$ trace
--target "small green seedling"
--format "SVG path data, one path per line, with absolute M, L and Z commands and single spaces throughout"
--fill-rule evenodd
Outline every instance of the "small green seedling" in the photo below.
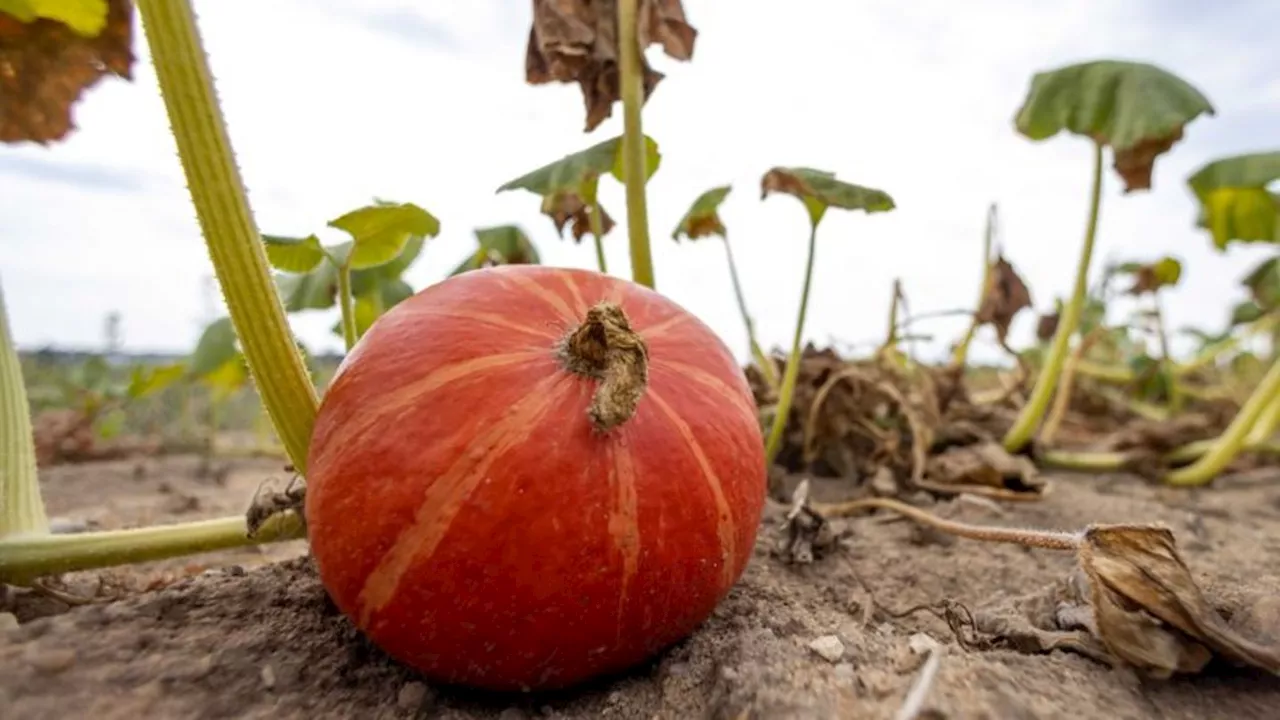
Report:
M 475 229 L 478 248 L 450 273 L 450 277 L 472 270 L 488 266 L 514 264 L 541 264 L 541 259 L 536 247 L 522 229 L 515 224 Z
M 726 185 L 710 189 L 698 196 L 672 232 L 672 239 L 678 242 L 682 236 L 691 241 L 711 236 L 719 236 L 723 242 L 736 300 L 746 328 L 751 353 L 766 383 L 772 392 L 776 393 L 779 389 L 776 368 L 772 360 L 763 351 L 756 338 L 754 324 L 748 309 L 725 225 L 719 214 L 720 206 L 731 191 L 731 186 Z
M 615 137 L 546 165 L 502 185 L 497 192 L 522 189 L 542 197 L 541 211 L 551 218 L 558 232 L 563 234 L 566 225 L 572 222 L 571 230 L 575 241 L 579 242 L 589 233 L 594 239 L 599 270 L 608 273 L 603 238 L 615 224 L 602 207 L 598 199 L 599 178 L 607 173 L 624 183 L 623 150 L 623 137 Z M 658 169 L 662 160 L 657 143 L 645 136 L 646 160 L 646 182 Z M 643 273 L 634 266 L 637 261 L 633 251 L 633 270 L 638 278 Z M 652 266 L 645 271 L 652 280 Z
M 1150 64 L 1118 61 L 1096 61 L 1072 65 L 1035 75 L 1015 121 L 1017 132 L 1034 141 L 1043 141 L 1065 131 L 1092 140 L 1094 163 L 1089 217 L 1072 296 L 1060 319 L 1052 344 L 1030 397 L 1002 442 L 1009 452 L 1021 451 L 1036 431 L 1054 393 L 1084 304 L 1099 215 L 1104 148 L 1111 147 L 1114 168 L 1124 183 L 1124 193 L 1149 190 L 1154 161 L 1182 137 L 1185 126 L 1201 114 L 1212 115 L 1215 111 L 1203 94 L 1181 78 Z
M 798 198 L 805 208 L 810 222 L 810 228 L 806 266 L 795 333 L 780 389 L 778 403 L 766 446 L 766 464 L 771 465 L 779 452 L 798 376 L 801 344 L 813 272 L 818 227 L 828 208 L 863 211 L 869 214 L 894 210 L 896 206 L 892 198 L 883 191 L 851 184 L 836 179 L 835 173 L 802 167 L 774 167 L 763 175 L 761 182 L 761 198 L 766 198 L 773 193 L 783 193 Z

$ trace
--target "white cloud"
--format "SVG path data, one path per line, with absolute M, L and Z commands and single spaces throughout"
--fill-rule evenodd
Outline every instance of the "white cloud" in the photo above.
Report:
M 1011 121 L 1033 71 L 1103 55 L 1153 61 L 1191 80 L 1214 101 L 1220 116 L 1195 120 L 1181 143 L 1157 162 L 1154 192 L 1125 197 L 1108 168 L 1095 270 L 1109 257 L 1150 257 L 1171 251 L 1186 262 L 1185 285 L 1166 300 L 1173 325 L 1220 326 L 1246 267 L 1266 251 L 1254 247 L 1219 256 L 1191 226 L 1195 211 L 1183 180 L 1200 163 L 1218 155 L 1280 146 L 1275 80 L 1253 69 L 1277 66 L 1280 50 L 1240 29 L 1168 12 L 1182 4 L 1082 2 L 1058 5 L 979 0 L 959 11 L 952 2 L 802 1 L 786 6 L 685 0 L 686 12 L 700 34 L 692 63 L 676 63 L 653 51 L 651 61 L 668 75 L 646 108 L 645 129 L 661 143 L 664 165 L 650 185 L 650 219 L 659 288 L 710 323 L 742 358 L 746 341 L 718 243 L 673 244 L 668 235 L 690 200 L 711 185 L 734 183 L 724 211 L 763 344 L 785 348 L 791 339 L 803 271 L 807 224 L 798 203 L 786 196 L 759 201 L 759 176 L 772 165 L 812 165 L 893 194 L 899 210 L 885 215 L 830 212 L 818 235 L 818 265 L 805 335 L 819 343 L 871 341 L 883 335 L 892 278 L 902 277 L 914 312 L 966 307 L 973 302 L 980 271 L 979 244 L 987 203 L 999 202 L 1005 251 L 1025 277 L 1041 310 L 1069 290 L 1085 223 L 1091 157 L 1086 142 L 1068 136 L 1033 144 L 1014 133 Z M 593 267 L 591 247 L 558 240 L 531 195 L 494 193 L 497 185 L 540 164 L 621 132 L 621 110 L 590 137 L 582 134 L 583 106 L 576 86 L 527 86 L 522 78 L 530 4 L 508 0 L 432 3 L 199 1 L 196 6 L 234 144 L 259 224 L 266 233 L 304 234 L 375 196 L 418 202 L 442 218 L 443 231 L 409 276 L 418 287 L 442 277 L 468 251 L 474 227 L 517 221 L 529 231 L 549 264 Z M 111 192 L 0 172 L 0 211 L 6 219 L 0 267 L 14 330 L 21 345 L 97 345 L 106 312 L 121 310 L 127 348 L 183 350 L 195 342 L 203 309 L 200 278 L 210 271 L 141 32 L 135 82 L 106 81 L 88 93 L 75 114 L 80 131 L 52 148 L 4 148 L 4 155 L 107 167 L 143 178 L 143 191 Z M 620 224 L 608 241 L 612 273 L 628 276 L 622 190 L 606 179 L 603 200 Z M 338 348 L 330 316 L 301 318 L 295 325 L 310 346 Z M 1274 25 L 1280 13 L 1264 0 L 1234 6 L 1250 23 Z M 964 325 L 953 318 L 921 326 L 949 343 Z M 1015 324 L 1015 342 L 1028 340 L 1035 320 L 1027 313 Z M 398 32 L 377 31 L 399 21 Z

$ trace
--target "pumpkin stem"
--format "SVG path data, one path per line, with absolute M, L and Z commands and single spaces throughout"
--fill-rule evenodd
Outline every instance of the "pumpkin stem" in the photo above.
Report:
M 560 348 L 560 359 L 569 371 L 600 381 L 587 413 L 596 432 L 605 432 L 625 422 L 632 417 L 647 385 L 647 347 L 643 339 L 630 327 L 629 320 L 619 305 L 611 302 L 601 302 L 590 309 L 581 325 L 565 337 Z

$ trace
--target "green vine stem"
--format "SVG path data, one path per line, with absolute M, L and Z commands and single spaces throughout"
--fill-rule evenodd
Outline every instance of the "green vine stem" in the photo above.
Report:
M 1084 336 L 1071 353 L 1063 368 L 1061 379 L 1048 414 L 1038 434 L 1038 440 L 1045 445 L 1051 445 L 1069 408 L 1079 364 L 1082 358 L 1106 330 L 1100 325 Z
M 1100 207 L 1103 159 L 1103 145 L 1095 140 L 1093 150 L 1093 175 L 1089 218 L 1076 276 L 1073 294 L 1063 314 L 1042 370 L 1038 375 L 1032 394 L 1004 438 L 1003 445 L 1008 452 L 1018 452 L 1025 446 L 1035 432 L 1048 407 L 1068 352 L 1069 341 L 1077 328 L 1086 298 L 1088 272 L 1094 247 Z
M 1207 452 L 1190 465 L 1171 472 L 1165 480 L 1170 484 L 1180 486 L 1194 486 L 1206 484 L 1216 477 L 1245 447 L 1247 438 L 1266 410 L 1280 398 L 1280 359 L 1273 363 L 1256 388 L 1225 430 Z
M 1251 446 L 1268 442 L 1280 423 L 1280 395 L 1277 395 L 1266 407 L 1252 428 L 1246 442 Z
M 2 289 L 0 289 L 0 538 L 7 538 L 47 534 L 49 526 L 40 490 L 29 404 L 18 352 L 10 327 Z
M 348 261 L 344 261 L 338 269 L 338 286 L 337 290 L 340 309 L 342 334 L 346 351 L 350 352 L 358 341 L 351 286 L 351 272 L 348 254 Z
M 603 241 L 603 225 L 602 210 L 597 199 L 593 198 L 591 203 L 589 221 L 590 230 L 594 240 L 595 248 L 599 270 L 603 275 L 608 273 L 606 257 L 604 252 Z
M 278 434 L 296 470 L 305 475 L 307 453 L 319 397 L 293 339 L 282 304 L 270 273 L 264 249 L 233 155 L 231 144 L 216 98 L 212 78 L 189 0 L 139 0 L 138 6 L 181 161 L 201 229 L 248 366 Z
M 779 389 L 776 367 L 772 361 L 763 351 L 757 340 L 754 323 L 747 306 L 731 245 L 726 231 L 722 235 L 722 240 L 724 245 L 735 296 L 744 321 L 751 353 L 769 389 L 776 393 Z
M 294 512 L 271 515 L 251 539 L 247 536 L 245 516 L 241 515 L 155 527 L 62 535 L 46 535 L 7 539 L 0 544 L 0 582 L 19 585 L 47 575 L 165 559 L 259 544 L 305 538 L 305 525 Z
M 1153 308 L 1153 315 L 1162 356 L 1161 365 L 1166 375 L 1168 405 L 1171 412 L 1176 413 L 1180 410 L 1183 404 L 1183 395 L 1180 391 L 1180 383 L 1175 371 L 1176 365 L 1171 353 L 1167 328 L 1158 292 L 1152 294 Z
M 997 207 L 994 203 L 989 207 L 983 245 L 983 271 L 978 300 L 972 312 L 972 318 L 965 334 L 961 341 L 954 351 L 952 359 L 952 367 L 963 368 L 967 362 L 967 353 L 979 326 L 978 313 L 986 297 L 991 280 L 992 272 L 992 264 L 991 260 L 993 241 L 995 231 Z
M 802 338 L 814 266 L 818 220 L 812 220 L 808 246 L 808 253 L 797 322 L 792 345 L 779 392 L 779 397 L 766 446 L 766 466 L 772 466 L 780 449 L 783 433 L 787 422 L 796 384 L 798 379 Z
M 647 162 L 645 140 L 642 129 L 642 110 L 645 99 L 641 63 L 642 58 L 638 35 L 638 0 L 618 0 L 618 19 L 620 91 L 624 111 L 623 160 L 630 250 L 634 281 L 652 289 L 656 287 L 649 238 L 646 197 Z

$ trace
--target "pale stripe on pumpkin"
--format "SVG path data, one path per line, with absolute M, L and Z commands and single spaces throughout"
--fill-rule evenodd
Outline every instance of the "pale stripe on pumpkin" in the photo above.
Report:
M 622 556 L 623 564 L 618 605 L 618 620 L 617 625 L 619 639 L 625 625 L 624 621 L 626 604 L 630 594 L 630 585 L 637 572 L 641 545 L 638 517 L 638 503 L 634 459 L 628 445 L 611 441 L 608 445 L 611 456 L 610 483 L 615 494 L 615 505 L 609 519 L 608 529 L 611 537 Z

